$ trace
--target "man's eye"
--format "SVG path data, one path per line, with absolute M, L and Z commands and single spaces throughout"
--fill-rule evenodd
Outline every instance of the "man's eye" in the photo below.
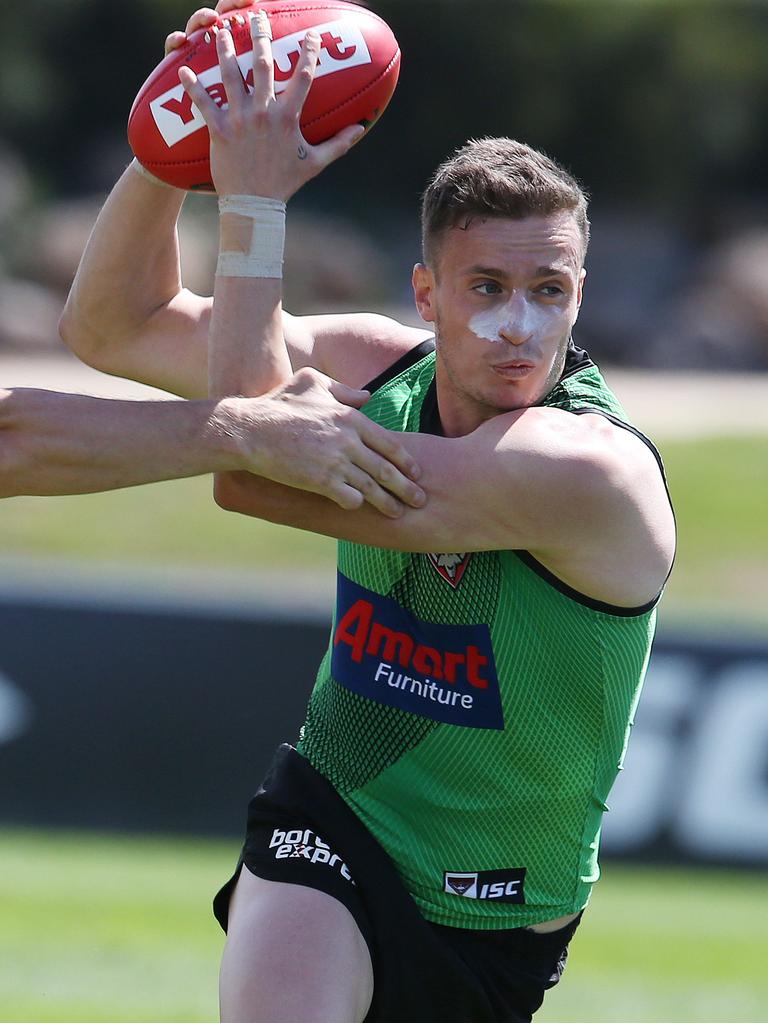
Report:
M 500 286 L 494 282 L 486 281 L 474 286 L 473 290 L 484 295 L 495 295 L 500 294 L 502 290 Z
M 539 293 L 545 295 L 545 297 L 557 297 L 564 294 L 563 288 L 558 285 L 551 284 L 553 285 L 546 285 L 539 289 Z

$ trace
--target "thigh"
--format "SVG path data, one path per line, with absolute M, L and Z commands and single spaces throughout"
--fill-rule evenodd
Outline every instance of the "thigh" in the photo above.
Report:
M 230 902 L 228 935 L 221 967 L 220 994 L 222 1023 L 316 1023 L 362 1023 L 370 1005 L 373 989 L 373 972 L 368 947 L 353 916 L 341 902 L 326 893 L 303 885 L 265 880 L 243 867 Z

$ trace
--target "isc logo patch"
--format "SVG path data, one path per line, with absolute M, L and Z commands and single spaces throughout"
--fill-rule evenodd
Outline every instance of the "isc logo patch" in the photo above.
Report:
M 418 619 L 396 602 L 360 586 L 339 573 L 337 585 L 337 608 L 332 644 L 331 669 L 333 678 L 346 688 L 364 697 L 445 723 L 468 727 L 502 729 L 504 725 L 498 682 L 490 633 L 487 625 L 442 625 Z
M 444 872 L 444 892 L 473 899 L 521 904 L 525 902 L 524 892 L 525 868 L 514 868 L 507 870 L 501 870 L 474 872 Z
M 315 79 L 353 67 L 372 63 L 370 53 L 361 29 L 349 20 L 324 23 L 313 28 L 321 36 L 321 46 L 315 73 Z M 172 147 L 206 125 L 204 119 L 180 84 L 154 99 L 150 104 L 153 119 L 166 145 Z M 273 40 L 272 45 L 276 95 L 284 90 L 297 64 L 306 30 Z M 198 75 L 198 80 L 218 106 L 226 105 L 226 96 L 218 63 Z M 238 66 L 248 87 L 253 85 L 253 52 L 249 50 L 237 56 Z

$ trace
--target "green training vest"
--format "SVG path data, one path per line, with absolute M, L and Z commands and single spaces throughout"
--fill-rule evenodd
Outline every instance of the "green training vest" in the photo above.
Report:
M 585 598 L 563 584 L 525 552 L 501 551 L 433 555 L 413 554 L 340 541 L 337 601 L 329 649 L 321 664 L 297 749 L 327 778 L 387 852 L 424 916 L 437 924 L 486 930 L 530 925 L 582 909 L 599 874 L 597 859 L 601 820 L 608 794 L 622 761 L 648 661 L 655 624 L 655 601 L 642 608 L 620 609 Z M 434 352 L 381 387 L 365 407 L 366 415 L 389 429 L 413 432 L 428 429 L 427 410 L 435 407 Z M 567 410 L 594 409 L 626 422 L 625 414 L 594 365 L 571 349 L 563 378 L 540 404 Z

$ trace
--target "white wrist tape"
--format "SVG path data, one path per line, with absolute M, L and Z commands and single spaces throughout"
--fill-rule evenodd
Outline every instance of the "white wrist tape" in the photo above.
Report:
M 220 251 L 216 271 L 216 275 L 228 277 L 282 278 L 282 271 L 284 247 L 286 204 L 279 200 L 249 195 L 221 195 L 219 199 L 219 214 L 235 214 L 251 221 L 249 245 L 246 251 Z
M 149 172 L 135 157 L 129 166 L 141 176 L 155 184 L 165 188 L 171 189 L 175 186 L 170 185 Z

